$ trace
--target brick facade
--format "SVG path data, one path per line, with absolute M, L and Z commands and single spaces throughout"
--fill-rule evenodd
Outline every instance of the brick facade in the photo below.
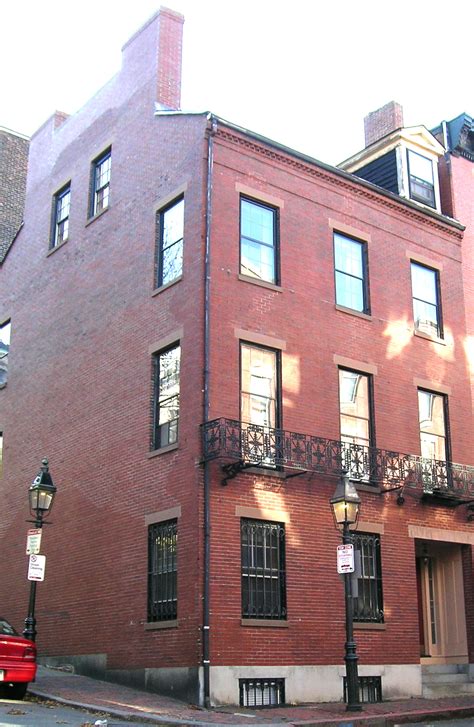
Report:
M 1 270 L 0 320 L 12 319 L 9 383 L 0 393 L 0 429 L 4 435 L 4 516 L 0 524 L 2 563 L 0 590 L 3 610 L 19 627 L 29 598 L 24 549 L 27 488 L 45 454 L 58 491 L 50 526 L 44 529 L 43 550 L 48 560 L 46 581 L 37 587 L 38 646 L 42 659 L 75 664 L 77 669 L 211 703 L 238 703 L 238 678 L 285 677 L 287 700 L 341 699 L 344 635 L 344 589 L 336 570 L 336 545 L 340 542 L 329 504 L 337 479 L 327 474 L 266 467 L 244 469 L 222 486 L 224 458 L 204 463 L 200 427 L 205 418 L 240 421 L 240 341 L 278 351 L 281 359 L 282 430 L 340 440 L 338 366 L 372 374 L 377 448 L 420 455 L 417 387 L 448 393 L 452 461 L 472 465 L 472 406 L 464 348 L 466 321 L 462 258 L 462 225 L 398 199 L 351 175 L 318 163 L 206 114 L 153 113 L 157 90 L 157 60 L 166 12 L 157 15 L 125 45 L 122 71 L 74 117 L 49 120 L 32 138 L 24 226 Z M 466 521 L 466 508 L 437 503 L 406 487 L 403 507 L 380 483 L 359 482 L 362 529 L 381 535 L 384 623 L 357 625 L 356 633 L 361 673 L 382 675 L 387 698 L 421 691 L 416 565 L 422 543 L 447 543 L 462 551 L 466 612 L 472 602 L 472 525 Z M 241 518 L 285 523 L 287 619 L 242 619 Z M 280 277 L 275 285 L 240 273 L 240 196 L 265 203 L 278 210 Z M 177 518 L 177 620 L 147 622 L 147 525 Z M 153 417 L 152 355 L 179 341 L 181 348 L 179 435 L 177 443 L 154 451 L 150 445 Z M 371 313 L 361 314 L 335 304 L 333 235 L 335 231 L 367 243 Z M 414 335 L 409 262 L 411 258 L 428 260 L 440 270 L 445 338 L 441 341 Z M 184 252 L 182 276 L 156 289 L 156 213 L 184 195 Z M 112 158 L 109 208 L 89 219 L 91 163 L 110 147 Z M 50 249 L 51 207 L 55 194 L 70 182 L 71 204 L 68 241 Z M 474 633 L 468 616 L 466 649 L 473 654 Z M 170 53 L 178 54 L 179 33 Z
M 28 138 L 0 126 L 0 264 L 1 264 L 19 228 L 23 218 L 23 211 L 25 195 L 29 142 Z

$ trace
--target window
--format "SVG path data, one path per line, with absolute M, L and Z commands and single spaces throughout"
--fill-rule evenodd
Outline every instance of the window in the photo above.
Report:
M 239 706 L 254 708 L 258 707 L 277 706 L 285 703 L 285 678 L 264 678 L 262 679 L 239 679 Z
M 353 616 L 355 622 L 383 622 L 384 618 L 383 609 L 382 578 L 380 547 L 380 535 L 356 532 L 352 534 L 354 546 L 355 562 L 356 584 L 353 590 Z
M 178 344 L 154 355 L 154 387 L 155 391 L 154 402 L 154 428 L 153 447 L 157 449 L 177 442 L 178 431 L 180 385 L 180 345 Z
M 431 460 L 448 461 L 447 419 L 447 400 L 445 396 L 441 394 L 419 389 L 418 394 L 421 453 L 421 457 Z
M 436 207 L 435 198 L 433 168 L 432 160 L 408 149 L 408 162 L 409 182 L 410 198 L 414 200 L 425 204 L 432 207 Z
M 2 478 L 3 474 L 3 432 L 0 432 L 0 479 Z
M 11 325 L 11 321 L 7 321 L 0 326 L 0 385 L 6 384 L 8 371 L 8 357 L 10 345 Z
M 439 300 L 439 275 L 438 271 L 412 261 L 411 266 L 414 324 L 415 329 L 432 335 L 442 337 L 442 329 L 441 314 Z
M 148 622 L 175 620 L 177 616 L 177 519 L 150 525 L 148 531 Z
M 71 193 L 70 184 L 68 184 L 53 197 L 53 225 L 51 241 L 51 248 L 53 248 L 68 240 L 70 205 L 70 199 Z
M 105 153 L 95 160 L 92 165 L 92 192 L 90 213 L 91 217 L 96 215 L 108 208 L 109 204 L 110 179 L 111 171 L 111 149 L 108 149 Z
M 241 343 L 241 421 L 265 427 L 276 427 L 279 423 L 279 376 L 278 353 L 273 350 Z
M 349 459 L 350 476 L 355 479 L 367 479 L 370 471 L 369 452 L 368 447 L 373 443 L 374 437 L 371 413 L 371 379 L 369 375 L 341 368 L 339 374 L 340 421 L 341 437 L 344 452 Z
M 183 244 L 184 212 L 184 199 L 181 199 L 157 214 L 157 235 L 158 247 L 157 274 L 157 287 L 160 287 L 177 279 L 182 275 L 183 257 Z
M 366 244 L 334 232 L 335 277 L 336 297 L 336 304 L 361 312 L 369 313 L 367 277 L 367 257 Z
M 285 529 L 283 524 L 256 520 L 241 519 L 241 556 L 242 578 L 242 617 L 258 619 L 286 619 L 285 551 Z
M 278 283 L 277 257 L 278 237 L 277 232 L 278 222 L 276 209 L 246 198 L 241 198 L 241 217 L 240 221 L 241 231 L 240 270 L 242 274 L 272 283 Z

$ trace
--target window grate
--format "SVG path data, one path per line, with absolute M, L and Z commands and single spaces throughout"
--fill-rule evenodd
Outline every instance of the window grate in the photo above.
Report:
M 361 703 L 375 703 L 383 701 L 382 694 L 382 680 L 381 676 L 359 676 L 359 698 Z M 344 702 L 348 702 L 347 689 L 347 680 L 344 676 L 343 681 Z
M 285 704 L 285 679 L 281 678 L 273 679 L 239 679 L 239 705 L 243 707 L 250 707 L 254 708 L 272 706 L 279 706 Z
M 173 620 L 177 619 L 177 519 L 151 524 L 148 529 L 149 564 L 148 579 L 148 622 Z

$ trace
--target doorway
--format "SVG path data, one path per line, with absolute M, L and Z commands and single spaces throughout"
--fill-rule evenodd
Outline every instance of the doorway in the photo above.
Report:
M 420 650 L 420 657 L 428 659 L 427 663 L 467 662 L 467 639 L 461 549 L 462 545 L 435 541 L 416 540 L 416 565 Z

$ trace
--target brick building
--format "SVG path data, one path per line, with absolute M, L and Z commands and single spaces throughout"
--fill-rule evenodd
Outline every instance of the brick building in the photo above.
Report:
M 391 138 L 388 152 L 407 159 L 412 149 L 431 162 L 432 178 L 412 174 L 404 188 L 388 189 L 355 173 L 384 154 L 358 157 L 350 171 L 334 168 L 207 113 L 179 112 L 182 16 L 164 8 L 124 45 L 122 70 L 75 116 L 56 114 L 32 137 L 24 224 L 1 269 L 0 326 L 12 326 L 8 381 L 0 392 L 0 428 L 4 437 L 1 598 L 3 612 L 19 625 L 26 614 L 27 588 L 24 548 L 27 488 L 45 454 L 58 490 L 50 527 L 45 528 L 42 549 L 48 560 L 46 581 L 37 589 L 38 647 L 45 661 L 73 663 L 78 670 L 207 703 L 252 704 L 255 699 L 295 702 L 342 699 L 345 595 L 334 562 L 339 539 L 329 503 L 343 468 L 348 468 L 363 503 L 355 541 L 358 566 L 353 607 L 361 675 L 381 683 L 384 699 L 422 693 L 422 663 L 455 664 L 466 670 L 474 660 L 472 553 L 474 536 L 467 509 L 473 491 L 472 410 L 466 349 L 466 316 L 462 258 L 463 224 L 445 214 L 435 166 L 445 151 L 434 136 L 422 128 Z M 381 141 L 375 129 L 366 156 Z

